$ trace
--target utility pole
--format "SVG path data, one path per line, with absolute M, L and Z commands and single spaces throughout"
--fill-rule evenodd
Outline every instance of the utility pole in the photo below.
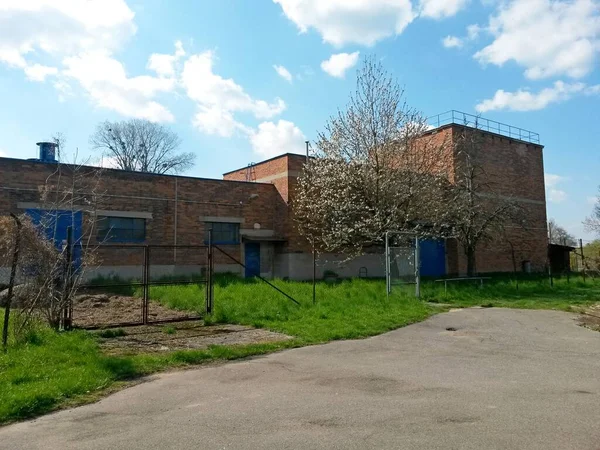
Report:
M 314 241 L 314 236 L 312 242 L 312 262 L 313 266 L 312 269 L 312 298 L 313 304 L 316 304 L 316 251 Z M 308 166 L 310 160 L 309 153 L 309 141 L 305 141 L 306 147 L 306 166 Z

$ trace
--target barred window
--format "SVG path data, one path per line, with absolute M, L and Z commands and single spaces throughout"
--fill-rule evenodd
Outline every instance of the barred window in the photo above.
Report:
M 209 238 L 209 230 L 212 230 L 212 244 L 240 244 L 240 223 L 209 222 L 205 222 L 205 243 L 208 244 Z
M 101 216 L 98 220 L 97 240 L 101 242 L 143 242 L 146 238 L 146 220 L 141 218 L 129 218 L 117 217 Z

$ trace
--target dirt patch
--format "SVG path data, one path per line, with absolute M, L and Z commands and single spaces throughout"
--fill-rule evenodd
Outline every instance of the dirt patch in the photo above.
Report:
M 579 325 L 586 327 L 595 331 L 600 331 L 600 303 L 592 306 L 588 307 L 581 311 L 578 321 Z
M 97 293 L 86 293 L 75 297 L 73 303 L 73 317 L 74 325 L 78 327 L 97 327 L 124 324 L 142 323 L 142 299 L 137 297 L 125 296 L 115 294 Z M 150 301 L 148 316 L 150 321 L 181 320 L 200 316 L 190 312 L 169 309 L 154 301 Z
M 214 325 L 206 326 L 199 322 L 184 322 L 165 325 L 155 325 L 128 327 L 123 329 L 125 335 L 108 338 L 100 338 L 101 347 L 106 352 L 111 353 L 148 352 L 161 352 L 174 350 L 197 349 L 205 349 L 212 345 L 226 345 L 249 344 L 283 341 L 291 339 L 291 337 L 280 333 L 238 325 Z M 100 336 L 103 332 L 98 332 Z

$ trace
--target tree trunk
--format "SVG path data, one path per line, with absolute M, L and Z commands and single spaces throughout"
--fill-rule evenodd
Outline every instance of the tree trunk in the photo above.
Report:
M 8 331 L 11 305 L 16 276 L 16 271 L 18 263 L 20 247 L 21 229 L 21 223 L 17 216 L 11 213 L 11 217 L 15 220 L 16 225 L 15 236 L 15 245 L 13 253 L 9 283 L 4 318 L 2 337 L 4 353 L 7 351 L 8 337 Z
M 465 252 L 467 257 L 467 276 L 471 277 L 474 276 L 475 272 L 475 249 L 472 247 L 468 247 Z

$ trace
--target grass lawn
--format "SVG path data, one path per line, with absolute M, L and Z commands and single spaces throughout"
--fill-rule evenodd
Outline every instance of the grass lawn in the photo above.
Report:
M 319 283 L 317 287 L 317 304 L 312 304 L 312 286 L 308 283 L 275 281 L 276 285 L 302 303 L 296 305 L 264 283 L 220 277 L 215 286 L 215 310 L 213 316 L 206 319 L 210 323 L 234 323 L 266 328 L 295 336 L 294 340 L 269 344 L 237 346 L 214 346 L 206 350 L 190 350 L 156 354 L 137 354 L 126 356 L 109 356 L 101 353 L 96 336 L 84 331 L 57 333 L 41 326 L 19 343 L 12 343 L 7 354 L 0 353 L 0 423 L 31 417 L 64 406 L 89 402 L 130 380 L 161 370 L 210 361 L 233 359 L 271 352 L 279 349 L 325 342 L 336 339 L 359 338 L 374 335 L 422 320 L 439 309 L 411 297 L 414 287 L 398 288 L 388 301 L 385 294 L 385 283 L 381 280 L 350 280 L 331 285 Z M 567 310 L 572 306 L 583 306 L 600 301 L 600 281 L 557 280 L 552 288 L 545 279 L 520 280 L 518 290 L 515 282 L 505 276 L 485 282 L 483 289 L 468 283 L 453 284 L 445 295 L 442 283 L 423 282 L 423 300 L 454 306 L 494 306 L 528 308 L 549 308 Z M 186 285 L 182 286 L 153 286 L 150 298 L 172 308 L 201 311 L 202 286 Z
M 452 282 L 448 283 L 448 292 L 444 293 L 443 283 L 425 282 L 422 292 L 425 301 L 451 304 L 456 307 L 486 306 L 537 309 L 556 309 L 570 311 L 573 307 L 590 305 L 600 301 L 600 279 L 594 279 L 587 277 L 585 281 L 579 276 L 555 278 L 551 287 L 547 277 L 535 275 L 517 280 L 507 275 L 499 275 L 490 280 L 484 280 L 484 284 L 481 288 L 478 281 Z
M 41 326 L 19 343 L 12 343 L 7 354 L 0 353 L 0 423 L 36 416 L 62 406 L 79 404 L 91 401 L 125 381 L 165 369 L 217 360 L 226 360 L 267 353 L 281 349 L 338 339 L 367 337 L 425 319 L 431 314 L 431 308 L 413 298 L 396 295 L 388 302 L 385 296 L 385 285 L 380 281 L 355 280 L 332 286 L 320 285 L 318 291 L 321 300 L 314 306 L 310 297 L 311 288 L 309 284 L 277 282 L 301 301 L 300 307 L 262 283 L 232 282 L 224 278 L 215 289 L 215 315 L 207 321 L 241 323 L 264 327 L 296 336 L 294 340 L 269 344 L 234 346 L 213 346 L 206 350 L 191 350 L 154 354 L 141 354 L 126 356 L 107 356 L 100 351 L 97 339 L 91 332 L 79 331 L 57 333 Z M 194 290 L 198 286 L 153 287 L 152 296 L 173 307 L 196 309 L 199 297 Z

